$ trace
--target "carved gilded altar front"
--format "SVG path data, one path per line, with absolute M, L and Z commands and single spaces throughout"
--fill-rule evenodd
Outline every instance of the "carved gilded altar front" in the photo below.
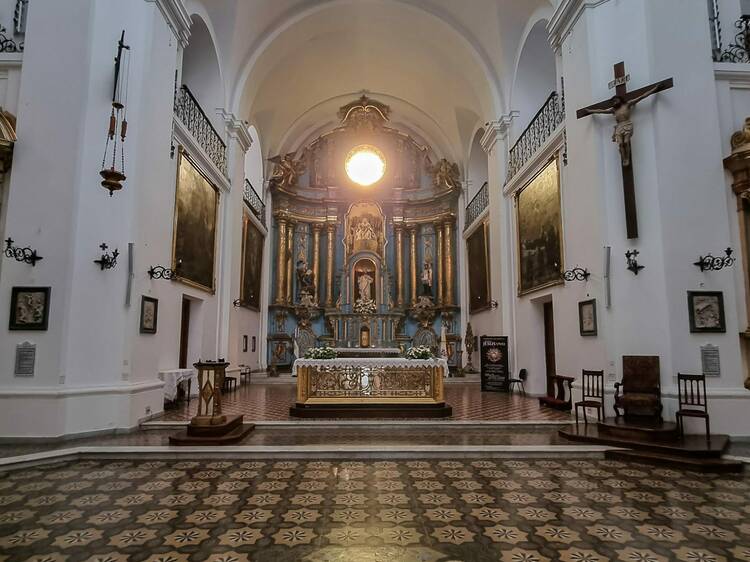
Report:
M 359 347 L 362 326 L 369 330 L 371 346 L 409 348 L 414 341 L 427 342 L 438 350 L 440 329 L 446 324 L 451 352 L 450 365 L 460 364 L 461 336 L 454 331 L 460 311 L 456 304 L 455 220 L 460 189 L 460 169 L 437 153 L 419 137 L 390 126 L 390 107 L 364 96 L 340 108 L 338 126 L 306 142 L 298 150 L 271 158 L 270 184 L 274 214 L 272 229 L 275 241 L 274 280 L 270 302 L 271 327 L 269 364 L 282 368 L 291 367 L 295 341 L 326 343 L 335 347 Z M 370 161 L 376 154 L 379 175 L 370 184 L 353 176 L 348 164 L 359 151 L 367 151 Z M 278 321 L 283 310 L 283 322 Z

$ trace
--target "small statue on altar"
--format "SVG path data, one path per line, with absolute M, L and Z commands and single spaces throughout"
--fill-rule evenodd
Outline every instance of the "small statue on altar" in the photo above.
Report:
M 367 272 L 363 272 L 358 278 L 359 296 L 359 300 L 366 302 L 372 299 L 371 292 L 371 285 L 374 280 Z
M 428 296 L 432 296 L 433 276 L 433 271 L 431 262 L 425 260 L 422 275 L 421 273 L 422 291 L 423 295 Z
M 300 258 L 297 262 L 297 268 L 296 268 L 300 294 L 306 293 L 310 295 L 315 294 L 315 285 L 314 272 L 308 266 L 307 262 Z

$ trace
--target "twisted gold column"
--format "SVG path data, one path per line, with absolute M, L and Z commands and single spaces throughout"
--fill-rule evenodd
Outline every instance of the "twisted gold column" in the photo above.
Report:
M 319 275 L 320 271 L 320 233 L 322 229 L 322 225 L 319 223 L 315 223 L 312 225 L 313 233 L 313 273 L 315 292 L 313 296 L 315 303 L 318 303 L 320 291 L 320 279 Z
M 437 254 L 436 259 L 436 272 L 437 302 L 438 306 L 442 306 L 444 302 L 443 285 L 443 262 L 444 258 L 443 245 L 443 232 L 441 223 L 438 222 L 434 224 L 434 228 L 436 235 L 436 250 Z
M 333 283 L 335 262 L 334 244 L 336 229 L 336 225 L 333 223 L 328 223 L 327 228 L 327 250 L 326 273 L 326 307 L 330 308 L 334 306 L 333 289 Z
M 286 297 L 286 303 L 290 305 L 293 304 L 293 290 L 294 284 L 293 280 L 294 270 L 294 249 L 295 227 L 296 223 L 293 221 L 289 222 L 287 241 L 287 274 Z
M 279 230 L 278 238 L 276 290 L 276 304 L 284 304 L 286 293 L 286 283 L 287 265 L 286 261 L 287 235 L 287 222 L 285 218 L 277 216 L 277 222 Z
M 417 298 L 417 259 L 416 236 L 416 226 L 409 226 L 410 242 L 410 277 L 411 299 L 411 304 L 416 306 Z
M 403 282 L 404 273 L 403 268 L 403 226 L 400 224 L 394 226 L 396 241 L 396 307 L 402 307 L 404 303 Z
M 453 232 L 453 218 L 449 218 L 444 224 L 444 243 L 445 253 L 444 257 L 445 267 L 444 276 L 445 280 L 444 299 L 444 304 L 447 306 L 452 306 L 454 301 L 453 298 L 453 250 L 452 246 Z

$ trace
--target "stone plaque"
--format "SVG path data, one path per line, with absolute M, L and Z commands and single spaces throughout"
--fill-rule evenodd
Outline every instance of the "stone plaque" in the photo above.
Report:
M 15 376 L 34 376 L 36 352 L 36 345 L 29 342 L 24 342 L 16 346 L 15 365 L 14 372 Z
M 718 346 L 709 344 L 701 347 L 701 354 L 702 372 L 707 376 L 720 376 L 720 355 Z

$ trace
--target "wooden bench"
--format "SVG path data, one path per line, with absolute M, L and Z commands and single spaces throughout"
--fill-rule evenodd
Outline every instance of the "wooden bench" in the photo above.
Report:
M 570 411 L 572 408 L 572 383 L 575 379 L 574 377 L 559 375 L 555 375 L 551 377 L 557 393 L 553 396 L 544 396 L 539 398 L 539 402 L 540 406 L 544 406 L 563 411 Z

